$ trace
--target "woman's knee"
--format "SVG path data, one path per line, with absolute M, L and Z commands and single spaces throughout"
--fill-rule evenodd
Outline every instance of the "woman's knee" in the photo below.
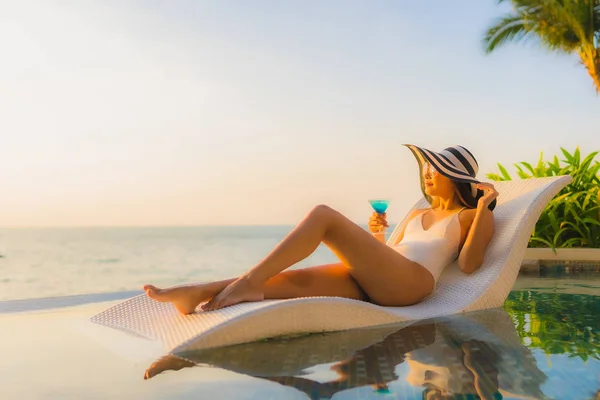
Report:
M 323 218 L 324 217 L 329 217 L 339 213 L 332 208 L 331 207 L 324 204 L 321 204 L 316 206 L 311 210 L 310 215 Z

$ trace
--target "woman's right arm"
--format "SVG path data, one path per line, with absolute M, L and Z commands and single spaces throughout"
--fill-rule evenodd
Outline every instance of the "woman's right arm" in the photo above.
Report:
M 386 219 L 386 214 L 378 214 L 377 212 L 373 212 L 370 218 L 369 217 L 369 222 L 368 226 L 370 231 L 375 238 L 381 242 L 385 244 L 385 229 L 389 226 Z

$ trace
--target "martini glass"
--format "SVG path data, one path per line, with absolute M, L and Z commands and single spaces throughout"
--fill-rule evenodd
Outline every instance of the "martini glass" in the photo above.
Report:
M 390 199 L 382 198 L 379 198 L 375 199 L 370 199 L 369 202 L 372 206 L 373 210 L 379 214 L 384 214 L 386 211 L 389 205 L 391 200 Z M 382 232 L 386 229 L 384 227 L 378 232 Z

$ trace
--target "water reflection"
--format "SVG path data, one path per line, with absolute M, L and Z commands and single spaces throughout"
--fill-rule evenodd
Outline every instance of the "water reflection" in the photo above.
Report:
M 208 350 L 192 351 L 166 356 L 152 364 L 146 372 L 146 377 L 151 378 L 167 370 L 177 370 L 198 365 L 209 365 L 252 376 L 291 387 L 303 392 L 311 399 L 328 399 L 340 392 L 367 387 L 375 397 L 398 390 L 409 389 L 413 396 L 404 395 L 398 398 L 412 398 L 417 390 L 421 399 L 499 399 L 504 397 L 543 399 L 547 398 L 540 388 L 548 377 L 538 368 L 530 350 L 521 344 L 509 314 L 501 309 L 487 311 L 425 321 L 405 327 L 391 326 L 306 336 L 301 338 L 272 340 Z
M 527 344 L 529 348 L 539 349 L 548 355 L 565 354 L 586 361 L 590 358 L 600 360 L 600 320 L 598 316 L 600 312 L 600 296 L 595 296 L 576 294 L 560 294 L 540 292 L 532 290 L 511 292 L 504 306 L 513 318 L 517 333 L 523 343 Z M 600 293 L 597 286 L 585 285 L 587 288 L 591 288 Z

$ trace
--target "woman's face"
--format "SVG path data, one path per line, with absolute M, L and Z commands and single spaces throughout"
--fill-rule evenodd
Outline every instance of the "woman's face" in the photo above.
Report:
M 442 175 L 429 163 L 423 163 L 423 177 L 425 188 L 425 192 L 428 196 L 445 198 L 446 199 L 452 197 L 455 189 L 454 184 L 450 179 Z

